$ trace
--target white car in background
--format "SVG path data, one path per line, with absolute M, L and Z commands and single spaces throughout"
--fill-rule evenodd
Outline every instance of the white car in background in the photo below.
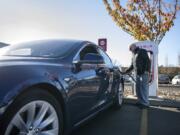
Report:
M 176 84 L 180 84 L 180 75 L 176 75 L 172 80 L 172 84 L 175 85 Z

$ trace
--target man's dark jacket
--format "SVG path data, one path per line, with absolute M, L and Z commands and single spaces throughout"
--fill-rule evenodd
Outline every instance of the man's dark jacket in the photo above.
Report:
M 145 49 L 137 48 L 136 48 L 135 52 L 135 56 L 136 54 L 137 56 L 135 60 L 136 65 L 135 63 L 136 68 L 135 66 L 134 68 L 133 60 L 131 66 L 126 70 L 126 74 L 127 73 L 133 70 L 134 69 L 136 70 L 137 74 L 137 75 L 141 75 L 145 73 L 146 71 L 149 72 L 150 72 L 151 63 L 147 52 Z

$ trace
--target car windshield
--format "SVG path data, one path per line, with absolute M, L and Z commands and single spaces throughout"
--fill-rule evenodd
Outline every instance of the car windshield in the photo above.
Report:
M 175 79 L 180 79 L 180 76 L 178 75 L 173 78 Z
M 51 41 L 47 40 L 49 41 L 36 41 L 24 43 L 13 45 L 11 45 L 5 49 L 1 55 L 8 56 L 12 56 L 29 57 L 52 57 L 50 58 L 58 57 L 62 57 L 66 55 L 72 51 L 76 42 L 66 41 L 53 40 Z

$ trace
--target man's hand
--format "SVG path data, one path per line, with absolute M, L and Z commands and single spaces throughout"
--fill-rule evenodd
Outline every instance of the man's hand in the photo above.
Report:
M 149 73 L 148 79 L 149 77 L 149 83 L 152 82 L 152 76 L 153 78 L 152 73 Z

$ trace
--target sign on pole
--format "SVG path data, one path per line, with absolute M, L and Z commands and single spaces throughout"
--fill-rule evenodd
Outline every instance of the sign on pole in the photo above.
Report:
M 98 39 L 98 45 L 105 51 L 107 51 L 107 39 L 105 38 L 100 38 L 102 39 Z

